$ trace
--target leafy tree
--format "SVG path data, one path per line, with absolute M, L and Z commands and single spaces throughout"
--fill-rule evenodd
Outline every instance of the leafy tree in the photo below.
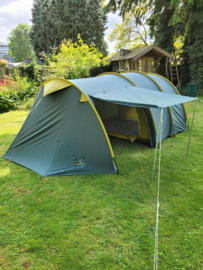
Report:
M 81 37 L 87 45 L 93 44 L 100 49 L 105 49 L 104 37 L 105 25 L 107 21 L 107 16 L 103 14 L 102 5 L 101 0 L 90 0 L 86 1 L 76 0 L 63 0 L 59 1 L 53 0 L 34 0 L 34 5 L 32 11 L 32 22 L 33 24 L 31 34 L 32 43 L 33 43 L 35 51 L 36 52 L 44 51 L 48 53 L 49 51 L 49 47 L 55 46 L 59 46 L 63 39 L 69 40 L 70 38 L 73 42 L 77 42 L 77 35 L 81 33 Z
M 148 21 L 150 28 L 151 37 L 155 37 L 155 44 L 156 44 L 169 52 L 175 55 L 175 48 L 174 44 L 181 36 L 184 43 L 180 57 L 181 63 L 181 82 L 182 86 L 192 78 L 198 81 L 200 86 L 203 87 L 203 9 L 203 0 L 161 0 L 110 0 L 104 9 L 107 12 L 111 11 L 115 13 L 118 9 L 123 18 L 127 12 L 141 3 L 147 4 L 151 15 Z M 165 59 L 161 59 L 159 66 L 159 71 L 165 76 Z
M 121 24 L 116 24 L 115 28 L 112 32 L 109 37 L 109 41 L 113 42 L 116 41 L 116 44 L 115 49 L 117 50 L 123 47 L 132 47 L 140 45 L 147 45 L 148 31 L 147 27 L 145 25 L 146 21 L 145 19 L 145 15 L 148 11 L 146 5 L 140 5 L 142 6 L 137 6 L 134 10 L 127 13 L 126 14 L 124 19 L 123 19 Z
M 55 45 L 59 45 L 61 41 L 62 40 L 58 38 L 57 33 L 57 29 L 52 20 L 48 18 L 46 9 L 48 5 L 49 0 L 34 0 L 33 4 L 32 13 L 32 26 L 30 34 L 31 41 L 35 52 L 37 56 L 40 51 L 50 52 L 49 48 Z
M 182 72 L 181 81 L 183 85 L 191 79 L 196 80 L 199 84 L 200 87 L 203 87 L 203 30 L 202 32 L 203 26 L 203 0 L 193 0 L 189 1 L 183 0 L 176 0 L 178 1 L 171 0 L 171 8 L 176 9 L 170 21 L 170 24 L 175 26 L 184 21 L 185 39 L 183 48 L 182 59 Z
M 31 28 L 30 26 L 25 23 L 21 23 L 23 24 L 20 24 L 15 28 L 11 31 L 7 39 L 8 41 L 9 54 L 15 57 L 15 62 L 20 62 L 25 60 L 26 59 L 34 58 L 35 56 L 31 43 L 29 35 Z
M 125 14 L 133 10 L 138 6 L 145 4 L 151 4 L 152 1 L 144 0 L 109 0 L 108 4 L 105 4 L 104 2 L 104 9 L 106 13 L 112 11 L 110 12 L 116 13 L 114 12 L 119 11 L 119 13 L 124 19 Z
M 44 52 L 40 53 L 41 57 L 48 65 L 46 78 L 42 79 L 47 79 L 51 77 L 60 77 L 70 79 L 88 77 L 90 73 L 91 68 L 96 66 L 107 65 L 108 63 L 104 57 L 102 60 L 102 54 L 96 49 L 94 45 L 87 46 L 83 41 L 78 34 L 78 42 L 73 43 L 71 40 L 67 41 L 63 40 L 58 54 L 57 51 L 58 47 L 51 47 L 52 53 L 47 54 Z
M 163 0 L 154 0 L 154 4 L 151 8 L 151 15 L 149 19 L 148 18 L 148 22 L 150 29 L 150 34 L 154 39 L 154 43 L 158 46 L 170 53 L 170 54 L 175 55 L 174 36 L 175 38 L 175 27 L 173 26 L 168 26 L 172 16 L 174 12 L 174 9 L 170 9 L 170 4 L 171 0 L 161 1 Z M 168 73 L 166 73 L 166 57 L 163 57 L 157 61 L 157 71 L 160 75 L 164 76 L 168 76 L 168 80 L 170 77 Z M 169 73 L 169 62 L 167 63 L 168 67 L 167 68 Z

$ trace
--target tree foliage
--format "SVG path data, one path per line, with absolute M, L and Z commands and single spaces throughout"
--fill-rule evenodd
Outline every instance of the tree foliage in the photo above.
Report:
M 8 63 L 8 61 L 4 59 L 0 58 L 0 67 L 6 67 Z
M 136 6 L 141 4 L 146 4 L 149 10 L 150 15 L 147 21 L 150 29 L 150 34 L 155 40 L 155 44 L 161 47 L 172 54 L 179 57 L 179 62 L 181 62 L 181 83 L 183 85 L 191 79 L 195 79 L 203 86 L 203 33 L 203 0 L 126 0 L 110 0 L 105 7 L 106 12 L 110 11 L 114 12 L 118 10 L 123 17 Z M 165 75 L 165 59 L 161 59 L 159 63 L 159 72 L 162 72 L 162 75 Z M 178 48 L 179 52 L 177 54 L 176 49 L 177 41 L 181 39 L 183 46 Z
M 68 79 L 80 78 L 89 77 L 91 68 L 96 66 L 107 65 L 108 63 L 101 53 L 96 49 L 94 45 L 87 46 L 83 41 L 78 34 L 78 42 L 73 43 L 70 39 L 69 41 L 63 40 L 63 41 L 60 47 L 59 53 L 57 53 L 57 47 L 50 48 L 52 51 L 52 53 L 47 54 L 44 52 L 40 53 L 41 57 L 48 65 L 47 70 L 47 74 L 45 79 L 52 77 L 60 77 Z
M 45 51 L 47 54 L 49 51 L 49 47 L 57 46 L 58 47 L 63 39 L 71 39 L 73 43 L 77 41 L 77 35 L 80 34 L 85 44 L 93 44 L 105 53 L 106 47 L 104 40 L 104 32 L 106 28 L 105 25 L 107 21 L 107 16 L 103 12 L 101 0 L 90 0 L 86 1 L 76 0 L 62 0 L 58 1 L 54 0 L 34 0 L 34 3 L 32 11 L 32 22 L 33 24 L 31 33 L 31 37 L 35 52 Z
M 116 41 L 116 44 L 115 49 L 117 50 L 121 48 L 138 46 L 141 45 L 147 45 L 148 32 L 148 28 L 144 25 L 146 24 L 145 15 L 148 11 L 146 5 L 140 5 L 142 6 L 137 6 L 134 10 L 127 13 L 126 14 L 124 19 L 123 19 L 121 24 L 116 24 L 115 28 L 112 32 L 109 37 L 109 41 L 113 42 Z
M 35 55 L 31 43 L 29 35 L 31 28 L 30 26 L 24 23 L 20 24 L 15 28 L 11 31 L 8 37 L 8 43 L 9 53 L 10 55 L 15 57 L 15 62 L 21 62 L 25 60 L 26 59 L 31 59 L 36 56 Z
M 203 30 L 202 32 L 203 26 L 203 0 L 192 0 L 188 1 L 184 0 L 180 0 L 176 1 L 172 0 L 171 3 L 171 7 L 175 9 L 174 13 L 170 21 L 170 25 L 176 25 L 180 24 L 184 25 L 184 31 L 185 39 L 183 48 L 182 59 L 182 66 L 181 64 L 182 72 L 181 81 L 183 85 L 191 79 L 197 81 L 201 89 L 203 86 Z
M 147 0 L 109 0 L 108 4 L 106 4 L 104 8 L 105 8 L 105 12 L 110 12 L 110 11 L 114 13 L 117 11 L 119 11 L 119 13 L 124 19 L 125 14 L 133 10 L 138 6 L 142 4 L 146 4 L 150 2 Z

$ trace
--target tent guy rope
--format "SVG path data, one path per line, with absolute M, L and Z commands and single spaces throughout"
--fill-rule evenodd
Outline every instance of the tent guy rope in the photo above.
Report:
M 16 131 L 17 130 L 15 130 L 6 141 L 0 148 L 0 152 L 1 150 L 6 144 L 14 134 Z
M 16 129 L 9 137 L 4 144 L 0 147 L 0 152 L 1 150 L 6 144 L 10 139 L 16 132 Z M 23 121 L 22 124 L 23 125 L 25 121 Z

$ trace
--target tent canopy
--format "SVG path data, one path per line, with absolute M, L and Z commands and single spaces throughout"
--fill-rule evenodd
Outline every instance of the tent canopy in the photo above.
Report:
M 177 95 L 169 94 L 161 92 L 153 91 L 144 88 L 132 86 L 125 88 L 121 88 L 117 90 L 115 90 L 93 94 L 91 95 L 94 99 L 95 98 L 114 103 L 130 106 L 149 108 L 156 108 L 167 107 L 190 101 L 197 99 L 195 98 L 188 97 Z

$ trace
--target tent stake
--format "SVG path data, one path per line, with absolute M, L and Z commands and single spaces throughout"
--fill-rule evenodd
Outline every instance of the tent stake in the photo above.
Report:
M 195 104 L 194 110 L 192 123 L 190 133 L 190 137 L 189 138 L 187 151 L 186 156 L 186 160 L 187 160 L 189 149 L 191 137 L 193 125 L 195 115 L 196 109 L 197 100 L 196 99 Z

